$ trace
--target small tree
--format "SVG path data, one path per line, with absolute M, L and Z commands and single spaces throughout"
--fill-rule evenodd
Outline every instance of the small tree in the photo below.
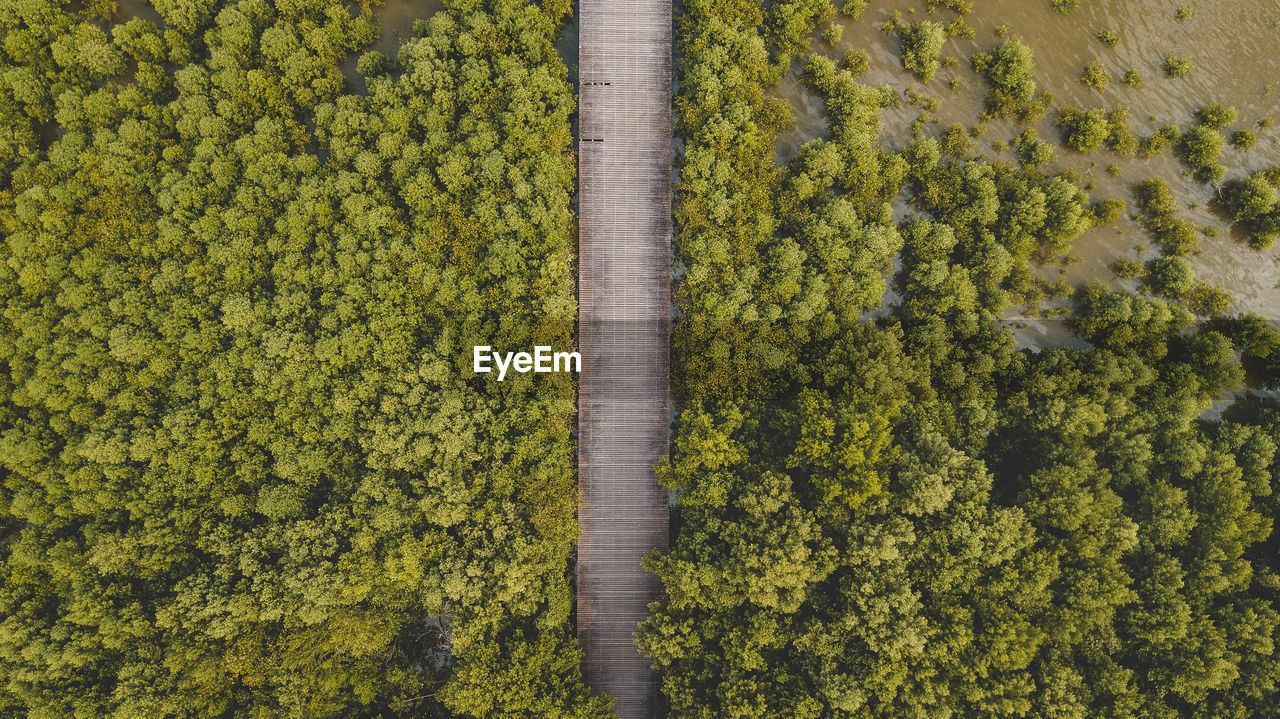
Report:
M 1084 70 L 1081 77 L 1081 82 L 1087 86 L 1100 91 L 1104 91 L 1110 80 L 1109 75 L 1105 67 L 1095 60 L 1088 65 Z
M 1169 55 L 1165 60 L 1162 67 L 1167 77 L 1174 78 L 1184 78 L 1188 76 L 1192 70 L 1193 66 L 1192 60 L 1188 57 L 1183 56 Z
M 941 24 L 928 21 L 923 21 L 918 23 L 903 25 L 898 28 L 900 40 L 900 58 L 902 67 L 926 82 L 932 78 L 940 66 L 941 50 L 946 38 L 945 29 Z
M 1078 108 L 1065 108 L 1060 113 L 1057 123 L 1063 134 L 1063 141 L 1069 147 L 1078 151 L 1086 151 L 1098 149 L 1103 145 L 1110 133 L 1110 128 L 1105 111 L 1096 109 L 1086 111 Z
M 1213 130 L 1221 130 L 1234 123 L 1238 118 L 1238 113 L 1234 107 L 1224 105 L 1220 103 L 1212 103 L 1201 108 L 1196 112 L 1197 124 Z

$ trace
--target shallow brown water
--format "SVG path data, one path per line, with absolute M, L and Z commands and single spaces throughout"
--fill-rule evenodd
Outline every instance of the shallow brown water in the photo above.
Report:
M 443 6 L 441 0 L 386 0 L 384 7 L 375 12 L 378 16 L 381 35 L 370 49 L 378 51 L 390 57 L 395 57 L 402 42 L 413 37 L 413 23 L 420 19 L 427 20 Z
M 118 24 L 123 24 L 136 17 L 145 19 L 158 26 L 163 26 L 163 20 L 157 11 L 150 5 L 140 0 L 117 0 L 116 12 L 112 15 L 111 22 Z
M 394 59 L 402 42 L 413 37 L 413 25 L 416 20 L 429 18 L 442 7 L 442 0 L 386 0 L 384 6 L 376 11 L 381 33 L 379 38 L 367 49 L 377 51 Z M 356 69 L 356 64 L 361 53 L 355 53 L 344 63 L 343 72 L 349 88 L 361 93 L 365 91 L 364 79 Z
M 1231 129 L 1255 129 L 1259 142 L 1247 152 L 1226 148 L 1223 159 L 1230 179 L 1280 162 L 1280 24 L 1280 0 L 1199 0 L 1192 18 L 1180 23 L 1173 17 L 1179 2 L 1148 0 L 1086 0 L 1072 15 L 1057 14 L 1046 0 L 1014 0 L 997 4 L 980 1 L 965 22 L 976 31 L 974 40 L 950 39 L 943 52 L 960 60 L 958 65 L 942 68 L 931 82 L 922 85 L 899 67 L 897 35 L 882 32 L 878 26 L 899 9 L 907 22 L 929 19 L 948 23 L 955 15 L 945 10 L 930 15 L 920 2 L 876 1 L 858 22 L 840 18 L 845 33 L 835 47 L 816 39 L 815 49 L 839 58 L 847 49 L 864 49 L 872 63 L 862 82 L 918 89 L 942 102 L 930 125 L 935 133 L 957 121 L 970 128 L 977 123 L 985 87 L 969 65 L 970 58 L 999 44 L 996 28 L 1003 25 L 1034 49 L 1039 89 L 1053 92 L 1056 106 L 1077 105 L 1085 108 L 1130 106 L 1130 126 L 1141 136 L 1165 124 L 1190 125 L 1196 108 L 1214 101 L 1236 106 L 1241 117 Z M 1093 198 L 1120 197 L 1132 204 L 1129 188 L 1150 177 L 1164 177 L 1185 207 L 1188 220 L 1220 230 L 1218 239 L 1202 238 L 1200 255 L 1192 260 L 1199 278 L 1223 287 L 1237 299 L 1232 310 L 1256 312 L 1280 320 L 1280 256 L 1275 250 L 1259 253 L 1231 239 L 1227 224 L 1206 209 L 1215 189 L 1195 182 L 1169 154 L 1146 161 L 1118 158 L 1105 150 L 1077 154 L 1060 148 L 1058 167 L 1078 169 L 1095 184 Z M 1150 258 L 1149 238 L 1130 215 L 1111 227 L 1095 228 L 1077 241 L 1074 253 L 1080 261 L 1066 272 L 1072 281 L 1105 280 L 1120 286 L 1107 267 L 1118 257 Z M 802 143 L 826 133 L 821 101 L 799 86 L 797 66 L 774 91 L 791 102 L 796 126 L 779 140 L 779 160 L 789 159 Z M 910 124 L 922 111 L 907 104 L 884 113 L 883 143 L 896 149 L 911 139 Z M 1019 337 L 1030 346 L 1064 344 L 1071 340 L 1061 321 L 1032 320 Z M 978 146 L 988 155 L 1012 158 L 1011 151 L 994 152 L 991 142 L 1010 139 L 1022 129 L 1009 121 L 989 122 Z M 1108 68 L 1112 83 L 1101 94 L 1078 81 L 1083 68 L 1095 59 Z M 1160 66 L 1168 54 L 1191 56 L 1195 67 L 1190 76 L 1182 79 L 1165 78 Z M 1096 37 L 1101 29 L 1112 29 L 1122 36 L 1119 46 L 1107 49 Z M 1125 86 L 1119 80 L 1129 68 L 1137 68 L 1145 81 L 1139 89 Z M 1058 141 L 1051 113 L 1037 126 L 1043 139 Z M 1264 116 L 1278 124 L 1263 130 L 1255 125 Z M 957 93 L 945 85 L 954 76 L 962 83 Z M 1121 168 L 1116 178 L 1105 171 L 1113 163 Z

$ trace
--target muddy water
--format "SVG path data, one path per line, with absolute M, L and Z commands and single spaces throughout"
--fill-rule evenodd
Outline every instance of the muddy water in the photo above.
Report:
M 859 21 L 839 20 L 844 26 L 842 42 L 832 46 L 816 38 L 815 49 L 839 58 L 847 49 L 863 49 L 871 58 L 871 69 L 861 80 L 870 84 L 918 90 L 942 103 L 929 124 L 935 134 L 956 121 L 972 128 L 977 122 L 985 87 L 968 63 L 971 56 L 999 44 L 998 26 L 1021 38 L 1036 52 L 1036 82 L 1055 96 L 1055 106 L 1074 105 L 1086 108 L 1130 106 L 1131 129 L 1142 136 L 1165 124 L 1190 125 L 1195 108 L 1214 101 L 1236 106 L 1241 117 L 1231 129 L 1255 129 L 1259 142 L 1247 152 L 1226 148 L 1223 159 L 1233 178 L 1280 162 L 1280 24 L 1280 0 L 1198 0 L 1192 18 L 1179 23 L 1173 15 L 1179 3 L 1171 0 L 1087 0 L 1071 15 L 1059 15 L 1046 0 L 1013 0 L 997 4 L 981 2 L 965 22 L 975 30 L 975 39 L 950 39 L 942 51 L 960 62 L 944 68 L 926 85 L 899 68 L 897 36 L 878 29 L 898 9 L 907 23 L 927 19 L 948 23 L 955 14 L 941 10 L 931 15 L 920 2 L 876 1 Z M 1280 320 L 1280 252 L 1255 252 L 1231 238 L 1227 224 L 1206 208 L 1215 191 L 1188 178 L 1171 154 L 1145 161 L 1118 158 L 1104 150 L 1081 154 L 1060 149 L 1058 167 L 1080 170 L 1094 185 L 1093 198 L 1120 197 L 1132 204 L 1130 187 L 1156 175 L 1168 181 L 1187 210 L 1185 216 L 1196 223 L 1218 228 L 1219 238 L 1201 238 L 1201 254 L 1193 260 L 1199 277 L 1226 289 L 1237 299 L 1232 310 L 1256 312 Z M 1080 261 L 1067 270 L 1067 277 L 1077 283 L 1097 278 L 1120 286 L 1107 267 L 1118 257 L 1150 258 L 1150 240 L 1130 215 L 1111 227 L 1095 228 L 1077 241 L 1074 254 Z M 774 91 L 791 102 L 796 126 L 779 140 L 779 160 L 787 160 L 803 142 L 826 133 L 821 101 L 799 86 L 797 66 Z M 908 104 L 884 113 L 883 143 L 896 149 L 911 139 L 910 125 L 922 111 Z M 1070 344 L 1071 340 L 1061 321 L 1029 319 L 1018 334 L 1027 345 Z M 1011 151 L 995 152 L 990 143 L 1010 139 L 1022 129 L 1009 122 L 989 122 L 978 146 L 988 155 L 1012 159 Z M 1112 82 L 1101 94 L 1078 81 L 1084 67 L 1095 59 L 1108 69 Z M 1160 65 L 1168 54 L 1191 56 L 1195 67 L 1187 79 L 1165 79 Z M 1122 38 L 1117 48 L 1107 48 L 1095 37 L 1101 29 L 1115 30 Z M 1141 88 L 1126 87 L 1119 80 L 1129 68 L 1136 68 L 1145 80 Z M 1051 113 L 1037 126 L 1042 138 L 1058 140 Z M 1278 123 L 1264 130 L 1255 125 L 1263 117 Z M 961 82 L 957 93 L 946 86 L 952 77 Z M 1106 172 L 1113 163 L 1121 169 L 1117 177 Z
M 376 11 L 381 36 L 367 49 L 377 51 L 391 58 L 395 58 L 402 42 L 414 37 L 413 25 L 416 20 L 426 20 L 442 7 L 442 0 L 386 0 L 384 6 Z M 343 72 L 350 90 L 362 93 L 366 91 L 364 80 L 355 67 L 361 53 L 354 53 L 343 66 Z
M 572 15 L 565 19 L 559 39 L 556 44 L 557 51 L 563 61 L 569 69 L 571 82 L 577 83 L 577 69 L 579 50 L 577 4 L 575 3 Z
M 114 24 L 123 24 L 134 18 L 142 18 L 158 26 L 163 26 L 163 20 L 157 11 L 149 4 L 141 0 L 117 0 L 116 10 L 111 19 Z
M 391 57 L 395 57 L 402 42 L 413 37 L 413 25 L 416 20 L 426 20 L 443 6 L 441 0 L 386 0 L 385 6 L 376 11 L 378 18 L 381 35 L 370 48 Z

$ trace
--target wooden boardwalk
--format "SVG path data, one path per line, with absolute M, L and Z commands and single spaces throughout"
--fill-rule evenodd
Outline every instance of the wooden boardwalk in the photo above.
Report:
M 579 348 L 583 362 L 579 379 L 579 518 L 581 526 L 577 564 L 577 633 L 584 652 L 584 674 L 593 690 L 616 698 L 619 719 L 651 719 L 662 715 L 659 676 L 634 647 L 636 625 L 647 616 L 647 604 L 661 597 L 661 583 L 640 566 L 649 551 L 668 547 L 668 492 L 657 484 L 652 465 L 667 454 L 669 424 L 670 245 L 671 235 L 671 0 L 579 0 L 579 147 L 580 305 Z

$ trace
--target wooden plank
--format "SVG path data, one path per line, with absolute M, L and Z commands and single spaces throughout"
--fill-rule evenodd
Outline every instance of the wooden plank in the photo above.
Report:
M 669 0 L 581 0 L 579 7 L 579 298 L 580 306 L 579 347 L 583 362 L 579 379 L 579 431 L 580 535 L 577 565 L 577 631 L 584 653 L 584 673 L 592 689 L 615 698 L 619 719 L 650 719 L 661 715 L 660 678 L 633 645 L 636 625 L 647 616 L 647 604 L 661 597 L 661 583 L 639 565 L 649 551 L 668 547 L 668 492 L 657 484 L 652 465 L 667 454 L 669 425 L 670 244 L 671 240 L 671 6 Z

